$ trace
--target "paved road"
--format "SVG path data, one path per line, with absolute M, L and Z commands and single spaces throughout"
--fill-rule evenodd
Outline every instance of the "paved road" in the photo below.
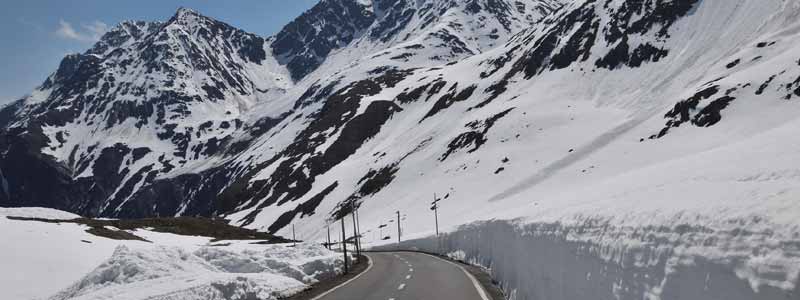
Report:
M 477 281 L 462 268 L 456 264 L 425 254 L 404 252 L 388 253 L 366 253 L 373 264 L 365 272 L 352 280 L 314 299 L 315 300 L 417 300 L 446 300 L 450 299 L 467 300 L 489 300 Z

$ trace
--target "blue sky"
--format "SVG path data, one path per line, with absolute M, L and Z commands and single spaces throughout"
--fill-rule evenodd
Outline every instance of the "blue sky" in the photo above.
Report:
M 135 1 L 83 0 L 3 0 L 0 6 L 0 104 L 20 98 L 42 83 L 47 76 L 56 69 L 62 57 L 67 53 L 82 52 L 89 48 L 104 30 L 124 20 L 167 20 L 180 7 L 193 8 L 203 14 L 228 23 L 244 30 L 266 36 L 273 34 L 284 25 L 320 0 L 260 0 L 214 1 L 145 0 Z

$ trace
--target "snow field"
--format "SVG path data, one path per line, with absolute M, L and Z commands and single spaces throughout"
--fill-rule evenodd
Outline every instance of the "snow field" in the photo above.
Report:
M 86 233 L 87 226 L 72 224 L 59 224 L 10 220 L 7 216 L 53 219 L 70 219 L 78 216 L 68 213 L 44 208 L 0 208 L 0 237 L 5 243 L 0 249 L 0 263 L 3 267 L 0 277 L 0 288 L 8 299 L 244 299 L 251 297 L 262 299 L 275 299 L 295 293 L 322 279 L 330 278 L 340 272 L 341 256 L 315 244 L 298 244 L 296 248 L 285 245 L 256 245 L 249 241 L 212 241 L 208 238 L 185 236 L 136 229 L 133 233 L 153 242 L 111 240 Z

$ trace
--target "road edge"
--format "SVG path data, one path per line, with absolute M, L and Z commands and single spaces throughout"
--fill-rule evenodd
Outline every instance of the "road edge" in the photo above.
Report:
M 366 250 L 362 252 L 376 252 L 374 253 L 383 252 L 404 252 L 426 254 L 446 261 L 454 264 L 460 267 L 476 280 L 480 284 L 482 289 L 486 294 L 490 300 L 502 300 L 506 299 L 505 295 L 501 288 L 498 286 L 498 282 L 494 280 L 488 272 L 484 268 L 470 264 L 460 260 L 455 260 L 449 257 L 435 253 L 415 250 Z
M 317 300 L 348 284 L 357 279 L 371 269 L 373 265 L 372 259 L 363 254 L 359 256 L 367 261 L 366 265 L 360 262 L 353 265 L 353 269 L 350 273 L 337 276 L 331 279 L 318 282 L 312 285 L 308 288 L 298 293 L 287 297 L 279 298 L 281 300 Z
M 443 257 L 433 255 L 426 253 L 422 253 L 424 254 L 447 262 L 454 265 L 460 269 L 469 279 L 477 291 L 480 296 L 482 300 L 493 300 L 493 299 L 486 290 L 483 283 L 482 283 L 470 272 L 463 266 L 451 260 L 442 258 Z

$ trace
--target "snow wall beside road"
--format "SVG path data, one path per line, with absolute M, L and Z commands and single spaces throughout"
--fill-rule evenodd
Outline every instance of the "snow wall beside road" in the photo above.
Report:
M 747 300 L 751 299 L 776 300 L 800 299 L 800 284 L 798 277 L 800 244 L 795 236 L 793 240 L 776 240 L 772 232 L 719 231 L 685 225 L 673 227 L 619 228 L 589 221 L 579 227 L 559 224 L 527 224 L 516 221 L 485 221 L 462 226 L 454 232 L 443 234 L 439 241 L 434 237 L 404 241 L 400 246 L 390 245 L 376 248 L 382 250 L 403 249 L 442 253 L 454 258 L 487 268 L 511 300 L 560 300 L 605 299 L 635 300 L 648 299 L 708 299 Z

